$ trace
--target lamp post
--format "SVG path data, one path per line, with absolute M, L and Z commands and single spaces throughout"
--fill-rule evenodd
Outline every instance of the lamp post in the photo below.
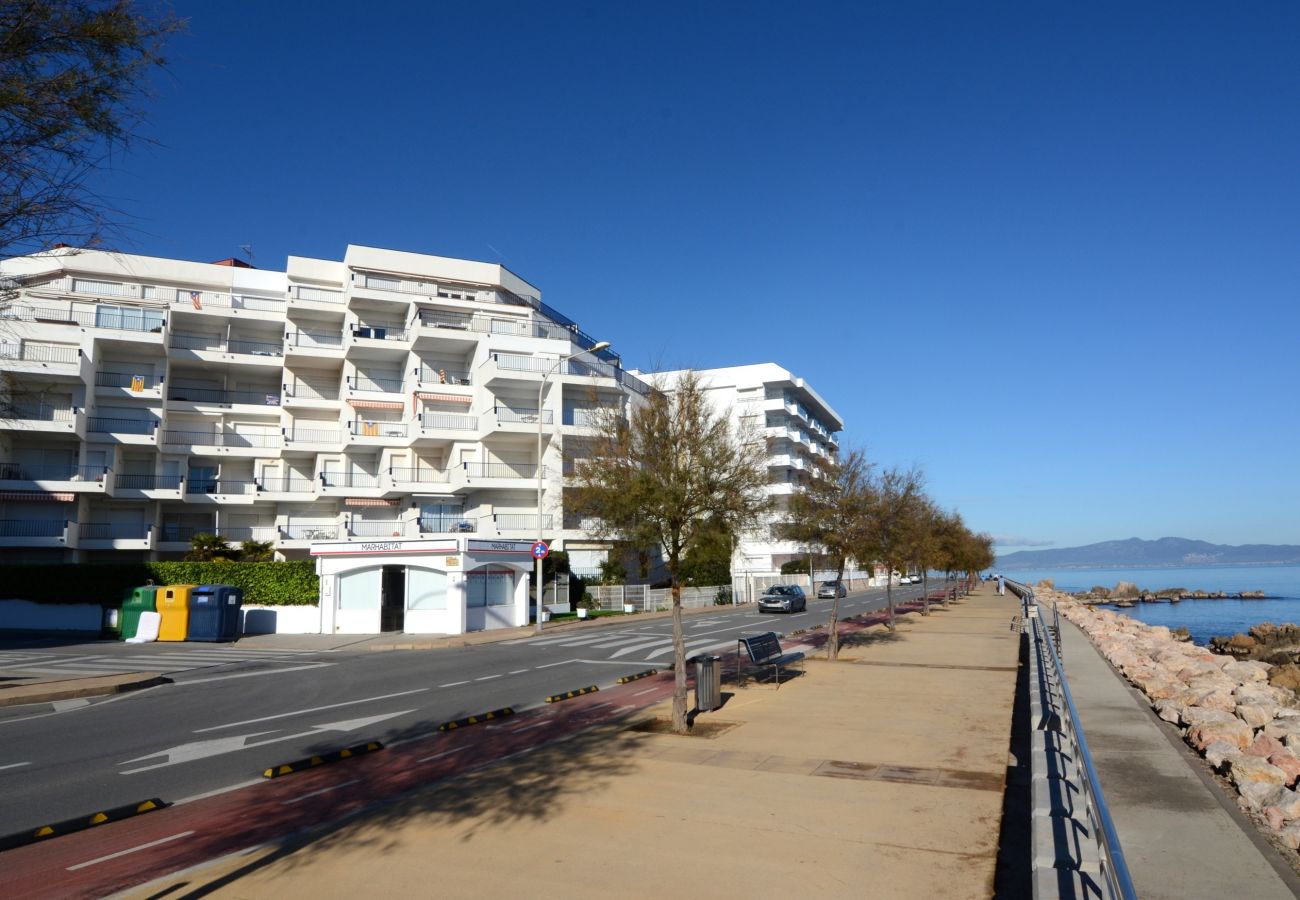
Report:
M 589 348 L 572 353 L 558 359 L 544 376 L 539 387 L 537 410 L 537 419 L 538 423 L 536 464 L 537 468 L 537 542 L 544 542 L 543 511 L 543 469 L 542 465 L 543 443 L 543 397 L 547 381 L 566 362 L 578 356 L 603 350 L 610 346 L 609 341 L 601 341 Z M 543 561 L 539 556 L 535 561 L 536 603 L 536 630 L 539 634 L 543 629 L 543 605 L 544 595 L 543 572 Z

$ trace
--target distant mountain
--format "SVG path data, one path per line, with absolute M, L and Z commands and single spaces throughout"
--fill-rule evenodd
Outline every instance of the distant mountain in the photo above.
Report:
M 1208 542 L 1172 537 L 1154 540 L 1130 539 L 1097 543 L 1079 547 L 1018 551 L 998 557 L 997 567 L 1008 569 L 1079 568 L 1146 568 L 1257 564 L 1300 564 L 1300 546 L 1255 544 L 1236 546 L 1212 544 Z

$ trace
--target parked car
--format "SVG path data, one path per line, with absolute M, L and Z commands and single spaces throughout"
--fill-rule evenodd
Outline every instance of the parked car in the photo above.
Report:
M 806 597 L 801 587 L 794 585 L 774 585 L 766 590 L 758 599 L 758 609 L 760 613 L 769 611 L 786 612 L 802 611 L 806 609 Z
M 818 599 L 830 599 L 847 597 L 847 590 L 841 581 L 830 581 L 824 583 L 818 588 L 817 595 Z

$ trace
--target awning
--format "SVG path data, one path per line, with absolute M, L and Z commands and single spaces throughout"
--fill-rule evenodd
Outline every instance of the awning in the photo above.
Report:
M 465 395 L 454 395 L 431 392 L 417 391 L 416 395 L 419 399 L 445 402 L 462 403 L 468 404 L 472 403 L 472 397 Z
M 25 501 L 48 502 L 72 502 L 76 497 L 72 492 L 43 492 L 31 491 L 23 492 L 15 491 L 13 492 L 0 492 L 0 501 Z
M 404 406 L 402 402 L 349 399 L 348 402 L 353 408 L 377 409 L 402 410 Z
M 343 501 L 345 506 L 354 507 L 395 507 L 400 504 L 400 500 L 394 499 L 364 498 L 347 498 Z

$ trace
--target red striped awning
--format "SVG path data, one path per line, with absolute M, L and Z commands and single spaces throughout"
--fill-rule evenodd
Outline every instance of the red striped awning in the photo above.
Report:
M 399 505 L 400 501 L 396 499 L 364 498 L 347 498 L 343 501 L 345 506 L 354 507 L 395 507 Z
M 472 397 L 465 395 L 455 395 L 433 392 L 417 391 L 416 395 L 419 399 L 445 402 L 462 403 L 468 404 L 472 403 Z
M 349 399 L 348 402 L 353 408 L 403 410 L 403 402 Z
M 69 492 L 13 491 L 11 492 L 0 492 L 0 501 L 25 501 L 48 502 L 71 502 L 75 501 L 75 495 Z

